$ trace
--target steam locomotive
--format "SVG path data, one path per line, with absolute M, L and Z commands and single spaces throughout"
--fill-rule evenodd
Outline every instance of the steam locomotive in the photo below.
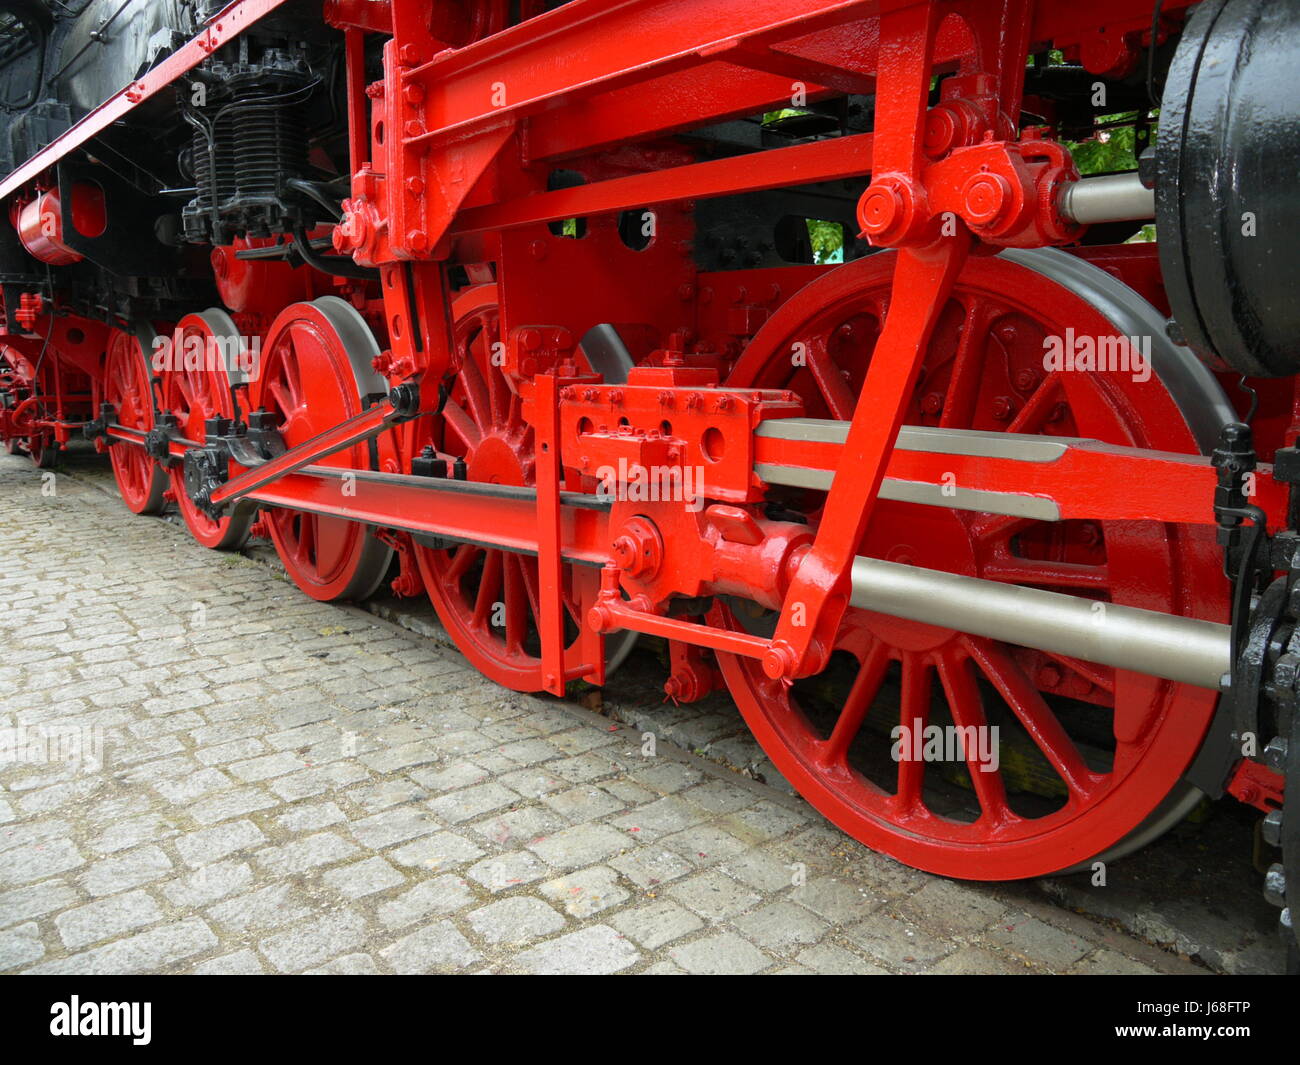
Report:
M 1273 860 L 1263 882 L 1294 953 L 1293 885 L 1300 884 L 1299 594 L 1300 256 L 1294 72 L 1300 64 L 1300 3 L 1257 0 L 569 0 L 49 0 L 0 1 L 0 439 L 44 467 L 79 438 L 107 454 L 126 510 L 147 516 L 173 505 L 197 541 L 219 551 L 269 537 L 296 586 L 320 601 L 425 594 L 468 661 L 507 688 L 561 695 L 574 683 L 602 684 L 640 634 L 665 642 L 665 695 L 686 703 L 726 690 L 776 767 L 828 819 L 865 845 L 944 876 L 996 880 L 1048 875 L 1123 856 L 1225 792 L 1258 810 Z

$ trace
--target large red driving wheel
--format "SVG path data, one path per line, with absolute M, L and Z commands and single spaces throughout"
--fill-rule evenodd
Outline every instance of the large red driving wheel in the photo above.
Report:
M 236 413 L 231 380 L 240 381 L 250 370 L 248 349 L 233 320 L 223 310 L 211 309 L 184 317 L 172 333 L 169 356 L 162 372 L 163 407 L 176 417 L 181 436 L 196 443 L 204 441 L 207 419 L 218 417 L 233 419 Z M 221 550 L 239 549 L 247 540 L 252 520 L 252 513 L 214 519 L 193 502 L 186 491 L 183 467 L 178 462 L 171 471 L 171 483 L 181 517 L 194 538 L 206 548 Z
M 426 588 L 444 627 L 463 654 L 481 673 L 502 685 L 521 692 L 545 689 L 538 636 L 539 580 L 536 558 L 468 543 L 432 547 L 416 543 L 416 555 Z M 534 446 L 532 430 L 523 419 L 521 399 L 511 391 L 494 352 L 499 338 L 498 291 L 493 283 L 466 289 L 454 301 L 455 340 L 462 364 L 442 413 L 432 427 L 436 452 L 448 460 L 464 459 L 467 480 L 506 485 L 534 484 Z M 595 579 L 594 570 L 583 574 L 579 567 L 565 566 L 562 593 L 566 645 L 577 639 L 584 614 L 578 582 Z M 607 669 L 612 669 L 632 644 L 622 635 L 606 641 Z
M 263 345 L 260 371 L 252 387 L 254 407 L 279 414 L 279 430 L 287 447 L 296 446 L 361 412 L 363 396 L 386 392 L 385 382 L 371 368 L 380 351 L 369 328 L 357 310 L 338 297 L 327 296 L 287 307 L 274 322 Z M 369 527 L 346 519 L 278 508 L 266 512 L 270 536 L 290 578 L 308 595 L 318 600 L 363 599 L 373 594 L 387 573 L 392 549 L 377 538 Z M 316 465 L 360 471 L 371 468 L 367 446 L 363 443 L 321 459 Z
M 861 842 L 920 869 L 968 879 L 1012 879 L 1053 873 L 1133 848 L 1183 815 L 1199 794 L 1181 781 L 1206 732 L 1217 699 L 1214 692 L 852 608 L 845 617 L 830 666 L 821 676 L 790 685 L 767 678 L 756 660 L 720 655 L 725 680 L 752 730 L 775 765 L 822 814 Z M 1047 336 L 1137 335 L 1132 322 L 1112 323 L 1097 307 L 1141 317 L 1163 338 L 1158 317 L 1125 286 L 1061 252 L 969 260 L 936 330 L 905 422 L 956 429 L 1082 437 L 1173 452 L 1197 453 L 1226 407 L 1211 378 L 1171 362 L 1169 345 L 1156 351 L 1157 372 L 1144 382 L 1127 373 L 1044 372 Z M 1044 522 L 881 500 L 858 552 L 864 555 L 1177 614 L 1224 621 L 1228 597 L 1212 535 L 1153 523 Z M 878 254 L 834 270 L 800 291 L 771 318 L 743 355 L 727 384 L 795 389 L 816 418 L 849 418 L 887 308 L 894 255 Z M 900 724 L 925 737 L 925 726 L 999 727 L 1001 765 L 988 773 L 958 751 L 954 765 L 897 757 Z M 721 604 L 715 622 L 761 632 L 773 619 Z M 784 502 L 816 523 L 822 495 L 806 492 Z
M 154 408 L 148 362 L 137 338 L 125 332 L 114 330 L 110 338 L 104 364 L 103 392 L 105 401 L 112 405 L 118 424 L 145 433 L 154 428 Z M 108 450 L 112 469 L 119 493 L 127 509 L 137 514 L 157 514 L 163 507 L 167 476 L 142 446 L 118 440 Z

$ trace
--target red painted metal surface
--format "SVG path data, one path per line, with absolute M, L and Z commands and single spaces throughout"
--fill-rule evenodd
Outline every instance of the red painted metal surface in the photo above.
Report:
M 72 308 L 59 284 L 19 286 L 0 352 L 0 437 L 42 462 L 109 404 L 105 446 L 128 509 L 153 512 L 164 479 L 193 535 L 211 548 L 241 543 L 253 505 L 295 583 L 320 600 L 368 595 L 389 573 L 401 595 L 425 588 L 455 643 L 486 676 L 515 689 L 561 693 L 571 679 L 604 680 L 607 638 L 625 628 L 670 640 L 671 698 L 700 698 L 723 678 L 776 765 L 825 813 L 857 838 L 931 870 L 993 879 L 1055 871 L 1104 852 L 1143 821 L 1175 787 L 1204 735 L 1214 694 L 849 608 L 850 565 L 859 553 L 1199 618 L 1225 620 L 1226 593 L 1209 530 L 1215 477 L 1161 383 L 1042 372 L 1042 339 L 1053 329 L 1100 337 L 1113 327 L 1083 298 L 990 252 L 1075 243 L 1084 233 L 1058 214 L 1058 190 L 1079 175 L 1054 131 L 1022 122 L 1026 55 L 1056 47 L 1099 78 L 1133 75 L 1151 43 L 1151 5 L 1128 0 L 1082 5 L 1055 0 L 575 0 L 544 12 L 542 3 L 329 0 L 322 17 L 340 32 L 340 181 L 351 181 L 339 222 L 315 232 L 377 277 L 336 278 L 248 255 L 277 237 L 244 237 L 210 251 L 211 278 L 240 336 L 261 346 L 259 373 L 245 386 L 212 365 L 164 367 L 153 384 L 129 322 Z M 982 813 L 966 823 L 928 806 L 924 767 L 903 761 L 889 789 L 849 765 L 870 701 L 895 671 L 901 714 L 925 715 L 931 690 L 944 695 L 956 724 L 986 724 L 996 694 L 1058 779 L 1060 805 L 1032 815 L 1016 809 L 1000 776 L 971 774 L 967 787 Z M 696 219 L 699 201 L 832 182 L 852 185 L 861 236 L 889 252 L 846 265 L 700 271 Z M 31 254 L 56 273 L 78 255 L 50 228 L 49 171 L 231 41 L 282 1 L 243 0 L 0 182 L 0 195 Z M 679 134 L 845 93 L 873 96 L 872 130 L 731 154 Z M 189 498 L 181 462 L 212 421 L 261 408 L 276 417 L 287 453 L 247 469 L 232 461 L 211 499 L 242 509 L 216 520 Z M 1052 462 L 895 449 L 903 424 L 1069 438 Z M 1061 519 L 1051 524 L 881 499 L 885 480 L 1050 500 Z M 1157 263 L 1148 250 L 1124 247 L 1077 251 L 1166 312 Z M 1113 727 L 1112 765 L 1087 763 L 1055 711 L 1063 699 L 1100 710 Z M 1267 456 L 1297 424 L 1292 391 L 1272 388 L 1262 404 L 1260 452 Z M 842 443 L 778 439 L 755 430 L 791 416 L 844 422 Z M 837 474 L 825 494 L 765 484 L 754 465 Z M 846 662 L 852 673 L 829 722 L 816 723 L 810 686 L 834 684 Z M 1262 467 L 1255 501 L 1280 525 L 1286 498 Z M 152 324 L 179 341 L 211 334 L 211 318 Z M 414 385 L 420 409 L 405 421 L 378 395 Z M 1156 43 L 1177 32 L 1189 0 L 1165 0 Z M 356 317 L 345 333 L 320 304 L 336 293 Z M 677 486 L 667 497 L 638 494 L 636 470 Z M 173 426 L 157 460 L 142 449 L 157 424 Z M 625 352 L 602 352 L 596 329 L 613 330 Z

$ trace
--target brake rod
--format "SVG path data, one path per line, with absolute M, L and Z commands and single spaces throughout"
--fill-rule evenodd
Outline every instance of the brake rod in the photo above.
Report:
M 308 440 L 259 465 L 249 468 L 219 486 L 210 494 L 213 507 L 223 507 L 302 468 L 373 437 L 395 424 L 409 419 L 419 412 L 419 392 L 415 385 L 400 385 L 392 390 L 384 400 Z

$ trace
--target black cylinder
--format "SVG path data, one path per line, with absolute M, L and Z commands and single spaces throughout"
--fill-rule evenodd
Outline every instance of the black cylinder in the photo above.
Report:
M 1163 99 L 1157 149 L 1157 227 L 1162 271 L 1174 316 L 1186 342 L 1210 363 L 1254 376 L 1287 376 L 1300 372 L 1300 173 L 1300 4 L 1291 0 L 1205 0 L 1191 14 L 1170 68 Z

